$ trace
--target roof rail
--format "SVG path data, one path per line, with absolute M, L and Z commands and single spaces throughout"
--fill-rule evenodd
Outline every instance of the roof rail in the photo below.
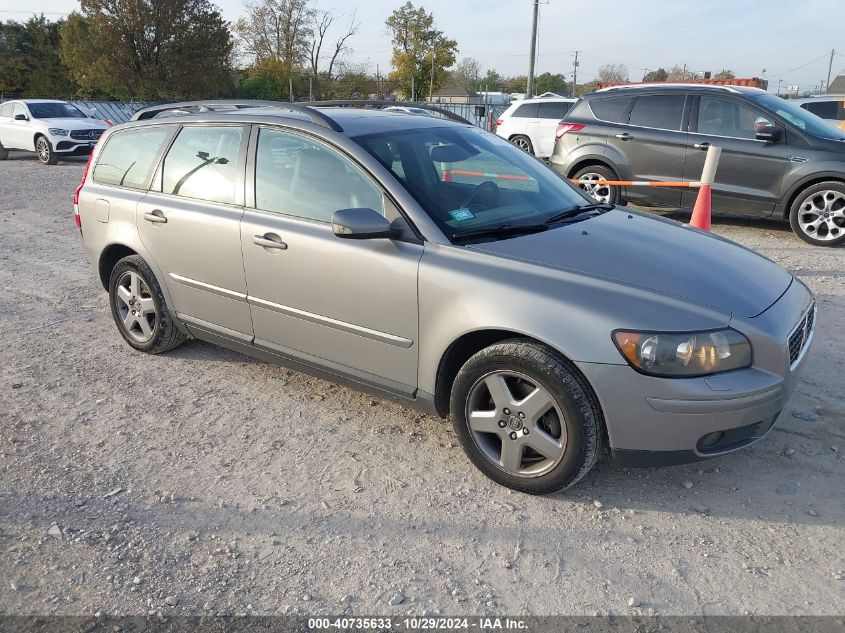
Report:
M 343 129 L 338 123 L 322 112 L 312 107 L 313 103 L 308 104 L 281 101 L 259 100 L 205 100 L 159 104 L 141 109 L 134 113 L 130 120 L 134 121 L 150 119 L 162 113 L 169 112 L 176 114 L 194 114 L 199 113 L 253 108 L 258 107 L 270 107 L 304 114 L 314 123 L 341 133 Z
M 672 83 L 658 82 L 650 82 L 646 83 L 639 83 L 611 86 L 596 90 L 595 92 L 605 92 L 617 90 L 658 87 L 687 87 L 694 86 L 699 87 L 719 89 L 735 93 L 740 93 L 734 87 L 725 85 L 685 82 Z
M 471 125 L 473 124 L 463 117 L 447 109 L 439 107 L 426 103 L 380 100 L 336 100 L 304 102 L 313 107 L 376 107 L 381 108 L 395 106 L 414 107 L 438 113 L 453 121 Z

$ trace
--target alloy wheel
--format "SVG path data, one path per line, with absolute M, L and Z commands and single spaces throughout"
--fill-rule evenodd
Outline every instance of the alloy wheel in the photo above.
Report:
M 579 187 L 600 203 L 610 203 L 612 196 L 612 190 L 610 185 L 596 184 L 599 181 L 605 180 L 605 177 L 597 173 L 590 172 L 581 175 L 579 178 Z
M 531 153 L 531 147 L 530 143 L 528 139 L 524 137 L 517 137 L 511 140 L 511 142 L 513 145 L 527 153 Z
M 45 163 L 49 161 L 50 155 L 50 148 L 47 140 L 43 137 L 39 137 L 36 143 L 36 149 L 39 160 Z
M 801 203 L 798 213 L 798 223 L 801 230 L 807 235 L 817 240 L 824 241 L 833 240 L 845 236 L 845 193 L 832 190 L 821 190 L 810 195 Z
M 521 373 L 503 370 L 490 373 L 478 379 L 469 391 L 466 408 L 466 418 L 473 440 L 485 457 L 509 475 L 528 478 L 541 476 L 554 469 L 564 456 L 567 441 L 564 417 L 560 408 L 552 395 L 546 388 Z
M 115 295 L 115 304 L 122 326 L 127 334 L 139 343 L 147 343 L 154 335 L 158 322 L 158 313 L 149 286 L 137 272 L 127 271 L 122 274 L 117 283 Z

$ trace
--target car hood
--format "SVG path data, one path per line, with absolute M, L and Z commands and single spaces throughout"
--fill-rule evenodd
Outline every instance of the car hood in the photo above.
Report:
M 792 275 L 777 264 L 735 243 L 689 228 L 667 219 L 617 209 L 584 221 L 525 236 L 473 245 L 467 248 L 562 270 L 586 274 L 712 307 L 722 312 L 747 317 L 757 316 L 773 304 L 791 285 Z
M 99 120 L 83 118 L 69 118 L 50 118 L 38 119 L 36 120 L 50 127 L 54 127 L 71 130 L 96 129 L 105 130 L 107 126 Z

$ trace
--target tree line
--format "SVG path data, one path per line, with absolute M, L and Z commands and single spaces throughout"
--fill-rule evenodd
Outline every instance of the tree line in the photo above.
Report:
M 401 98 L 426 98 L 448 84 L 472 91 L 526 92 L 527 76 L 504 77 L 491 67 L 482 72 L 481 63 L 470 56 L 457 61 L 458 43 L 437 28 L 433 14 L 409 0 L 386 16 L 385 28 L 392 45 L 392 69 L 387 76 L 372 76 L 370 62 L 351 59 L 352 42 L 362 26 L 354 11 L 344 14 L 320 7 L 315 0 L 246 0 L 243 15 L 232 24 L 224 19 L 218 7 L 209 0 L 80 0 L 79 10 L 54 22 L 41 15 L 25 20 L 0 22 L 0 93 L 37 97 L 113 98 L 131 100 L 194 99 L 224 97 L 278 99 L 299 98 L 364 98 L 394 93 Z M 573 87 L 565 74 L 545 72 L 536 77 L 536 93 L 570 94 Z M 578 93 L 593 89 L 597 84 L 629 81 L 629 73 L 625 65 L 602 65 L 595 80 L 578 86 Z M 675 66 L 646 72 L 643 81 L 691 79 L 685 68 Z M 728 69 L 715 76 L 733 77 Z

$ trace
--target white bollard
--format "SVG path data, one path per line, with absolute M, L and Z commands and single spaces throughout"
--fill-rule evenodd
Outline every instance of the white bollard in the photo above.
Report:
M 715 176 L 719 161 L 722 148 L 712 145 L 708 147 L 700 181 L 702 185 L 713 185 L 715 178 Z

